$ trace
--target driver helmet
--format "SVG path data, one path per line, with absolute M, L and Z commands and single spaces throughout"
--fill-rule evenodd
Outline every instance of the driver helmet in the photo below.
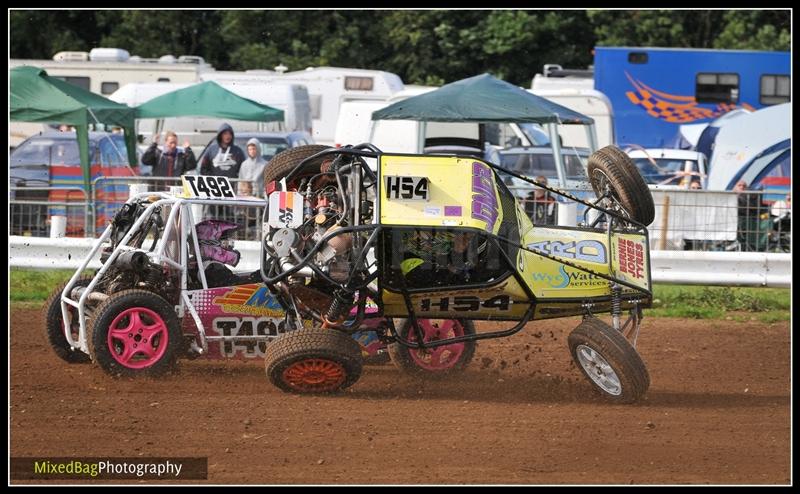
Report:
M 237 224 L 219 220 L 204 220 L 196 225 L 197 236 L 203 261 L 215 261 L 235 267 L 239 262 L 241 255 L 239 251 L 233 249 L 234 240 L 229 236 L 240 227 Z

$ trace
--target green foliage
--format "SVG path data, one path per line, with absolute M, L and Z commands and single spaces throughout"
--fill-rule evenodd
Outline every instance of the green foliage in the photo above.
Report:
M 44 302 L 58 285 L 68 280 L 74 274 L 74 270 L 49 270 L 45 271 L 21 269 L 10 269 L 10 298 L 11 302 Z
M 136 55 L 153 58 L 167 54 L 202 56 L 219 70 L 271 69 L 281 63 L 295 71 L 310 66 L 334 66 L 379 69 L 397 73 L 406 83 L 437 85 L 487 72 L 527 88 L 533 75 L 546 63 L 558 63 L 565 67 L 580 68 L 591 64 L 593 46 L 645 46 L 777 50 L 790 49 L 790 10 L 495 10 L 397 10 L 282 10 L 248 11 L 244 10 L 50 11 L 11 10 L 9 17 L 11 58 L 49 59 L 60 50 L 86 51 L 99 46 L 121 47 Z
M 692 307 L 694 308 L 721 311 L 739 311 L 756 312 L 789 311 L 791 306 L 790 291 L 786 289 L 752 288 L 742 287 L 708 287 L 673 285 L 654 285 L 654 302 L 653 307 L 657 309 L 679 309 Z

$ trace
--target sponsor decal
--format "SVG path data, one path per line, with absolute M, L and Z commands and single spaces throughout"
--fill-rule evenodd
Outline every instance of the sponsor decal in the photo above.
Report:
M 638 279 L 644 278 L 644 249 L 641 243 L 625 239 L 619 238 L 619 249 L 618 258 L 620 271 L 631 275 Z
M 599 241 L 593 240 L 563 242 L 559 241 L 549 241 L 535 242 L 527 245 L 528 249 L 548 254 L 552 256 L 597 263 L 606 263 L 607 259 L 606 247 Z
M 472 218 L 486 222 L 486 230 L 492 232 L 499 214 L 495 190 L 494 176 L 492 170 L 486 165 L 480 162 L 473 162 L 472 195 Z
M 256 284 L 250 284 L 236 286 L 221 296 L 215 298 L 213 302 L 220 307 L 224 313 L 239 313 L 282 318 L 286 314 L 283 309 L 265 286 Z
M 444 215 L 447 216 L 462 216 L 462 207 L 460 206 L 444 206 Z
M 441 216 L 442 212 L 442 211 L 440 207 L 432 206 L 426 206 L 423 211 L 423 215 L 426 216 L 436 217 Z
M 549 273 L 533 273 L 533 277 L 534 281 L 547 283 L 550 287 L 559 289 L 568 287 L 573 288 L 587 288 L 603 286 L 608 283 L 605 279 L 593 274 L 575 270 L 569 270 L 563 265 L 559 267 L 559 273 L 554 275 Z

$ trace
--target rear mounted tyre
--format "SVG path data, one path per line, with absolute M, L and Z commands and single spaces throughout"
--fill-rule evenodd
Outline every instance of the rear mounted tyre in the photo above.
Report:
M 45 332 L 48 343 L 58 357 L 69 363 L 88 363 L 92 360 L 88 355 L 77 349 L 73 350 L 67 341 L 64 332 L 64 323 L 61 308 L 61 296 L 68 282 L 64 282 L 54 290 L 44 304 Z M 72 313 L 71 331 L 73 339 L 77 340 L 79 331 L 78 310 L 71 306 L 67 309 Z M 87 276 L 77 279 L 74 287 L 87 287 L 90 283 L 93 277 Z
M 629 218 L 647 226 L 651 224 L 655 216 L 655 208 L 650 190 L 630 157 L 624 152 L 615 146 L 607 146 L 596 151 L 589 156 L 587 170 L 590 183 L 598 197 L 608 196 L 611 203 L 611 208 L 607 204 L 599 204 L 611 210 L 617 205 Z
M 568 337 L 568 343 L 573 360 L 598 391 L 608 400 L 617 403 L 633 403 L 642 398 L 649 387 L 650 379 L 644 363 L 635 349 L 621 333 L 599 319 L 590 318 L 583 321 Z
M 264 183 L 268 184 L 273 181 L 280 180 L 292 172 L 297 165 L 307 158 L 325 150 L 334 149 L 330 147 L 322 145 L 306 145 L 288 149 L 276 155 L 267 165 L 264 172 Z M 295 176 L 291 184 L 287 184 L 288 190 L 296 190 L 300 178 L 319 173 L 321 165 L 324 161 L 333 159 L 333 156 L 328 155 L 317 159 L 311 160 L 302 167 Z
M 158 295 L 144 290 L 126 290 L 113 295 L 99 306 L 90 325 L 88 338 L 90 350 L 93 360 L 105 371 L 114 376 L 132 377 L 139 376 L 159 376 L 174 369 L 178 357 L 183 350 L 185 345 L 174 306 Z
M 265 361 L 266 374 L 270 382 L 283 391 L 304 394 L 317 394 L 338 392 L 352 385 L 361 377 L 362 363 L 361 347 L 352 337 L 334 329 L 304 328 L 281 335 L 267 346 Z
M 388 346 L 388 352 L 393 362 L 398 368 L 412 376 L 422 377 L 443 376 L 463 370 L 471 361 L 475 353 L 476 341 L 468 341 L 424 349 L 420 348 L 409 348 L 397 343 L 393 343 Z M 460 336 L 476 334 L 474 323 L 470 320 L 453 320 L 417 319 L 418 323 L 423 332 L 423 342 L 427 343 Z M 411 342 L 417 342 L 416 332 L 412 328 L 411 319 L 400 319 L 397 324 L 399 336 Z

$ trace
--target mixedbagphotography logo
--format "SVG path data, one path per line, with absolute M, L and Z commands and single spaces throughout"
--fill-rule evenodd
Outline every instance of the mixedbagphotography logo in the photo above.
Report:
M 113 479 L 162 480 L 177 479 L 182 480 L 207 479 L 207 458 L 168 458 L 164 457 L 154 458 L 104 458 L 100 457 L 86 458 L 53 458 L 31 457 L 11 457 L 11 478 L 18 480 L 44 480 L 67 479 L 74 480 Z

